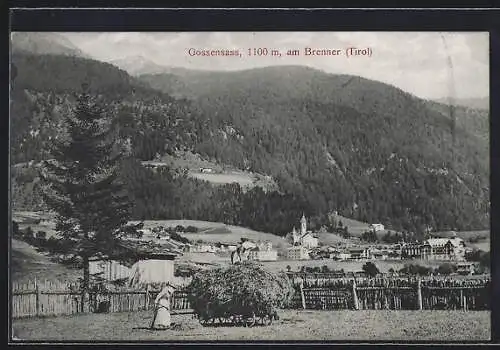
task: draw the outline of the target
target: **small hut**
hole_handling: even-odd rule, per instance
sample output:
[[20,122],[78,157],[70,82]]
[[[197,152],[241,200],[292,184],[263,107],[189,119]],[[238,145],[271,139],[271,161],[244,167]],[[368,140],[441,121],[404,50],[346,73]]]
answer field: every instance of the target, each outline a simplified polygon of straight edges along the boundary
[[176,255],[172,253],[152,253],[150,254],[143,254],[132,267],[128,285],[133,286],[156,283],[169,282],[174,282],[174,260]]

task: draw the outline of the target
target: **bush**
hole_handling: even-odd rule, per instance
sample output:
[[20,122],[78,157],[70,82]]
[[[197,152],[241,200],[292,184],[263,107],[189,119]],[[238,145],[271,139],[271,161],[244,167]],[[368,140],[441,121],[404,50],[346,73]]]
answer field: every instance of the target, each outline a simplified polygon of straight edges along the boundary
[[485,252],[481,250],[476,249],[471,252],[467,252],[465,255],[465,259],[468,261],[477,262],[479,262],[482,256]]
[[489,270],[491,266],[490,256],[490,252],[486,252],[481,256],[480,261],[480,266],[485,269]]
[[183,243],[190,243],[190,240],[180,235],[176,232],[170,232],[170,238],[176,241]]
[[203,319],[218,317],[228,317],[232,315],[242,315],[247,316],[252,314],[259,315],[271,315],[275,313],[277,308],[283,307],[290,302],[294,292],[291,282],[284,273],[276,274],[267,271],[261,265],[249,262],[198,272],[194,277],[187,289],[188,297],[196,315]]
[[190,233],[194,233],[198,232],[198,228],[190,225],[191,226],[187,226],[185,229],[185,232]]
[[379,270],[374,263],[370,262],[368,262],[364,264],[362,268],[363,272],[365,272],[368,276],[373,277],[377,276],[380,272]]
[[429,276],[432,271],[432,267],[427,267],[415,264],[408,264],[403,267],[403,268],[398,271],[403,274],[416,275],[427,276],[428,274]]
[[445,264],[441,264],[435,271],[437,273],[441,275],[449,275],[457,271],[457,266],[453,264],[449,263],[443,263]]
[[24,240],[29,243],[33,242],[34,238],[34,232],[30,226],[28,226],[24,231],[23,235],[22,235]]

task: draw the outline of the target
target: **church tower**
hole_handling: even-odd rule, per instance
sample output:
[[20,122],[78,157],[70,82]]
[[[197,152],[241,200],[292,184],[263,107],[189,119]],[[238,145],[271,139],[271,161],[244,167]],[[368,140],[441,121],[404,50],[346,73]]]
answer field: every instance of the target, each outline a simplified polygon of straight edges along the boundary
[[301,234],[304,235],[307,231],[307,221],[304,214],[303,215],[300,222],[301,222]]
[[292,236],[293,234],[293,243],[294,247],[296,245],[300,245],[300,237],[301,237],[299,233],[297,231],[295,227],[293,227]]

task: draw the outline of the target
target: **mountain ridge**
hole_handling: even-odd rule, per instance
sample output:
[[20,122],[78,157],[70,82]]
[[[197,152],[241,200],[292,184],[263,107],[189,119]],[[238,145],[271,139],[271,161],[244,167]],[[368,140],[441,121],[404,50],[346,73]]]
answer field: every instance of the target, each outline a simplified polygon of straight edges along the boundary
[[[315,69],[291,66],[223,73],[182,71],[134,77],[110,64],[92,60],[51,55],[26,55],[17,53],[13,60],[19,71],[14,90],[14,112],[25,116],[24,125],[17,123],[18,139],[33,139],[32,152],[40,150],[38,132],[43,135],[54,126],[45,127],[36,120],[59,118],[50,111],[64,107],[60,100],[65,94],[78,92],[82,80],[89,78],[96,94],[103,94],[108,104],[119,109],[111,115],[117,119],[122,137],[132,137],[134,155],[141,160],[150,160],[158,153],[166,152],[166,147],[193,147],[194,152],[226,164],[272,176],[285,194],[292,194],[309,206],[309,215],[321,216],[332,210],[338,210],[340,214],[367,222],[382,222],[410,230],[415,230],[427,223],[441,229],[450,226],[479,229],[488,224],[488,144],[478,133],[462,125],[456,128],[457,144],[452,144],[452,124],[442,105],[434,105],[390,85],[358,77],[345,75],[333,76]],[[173,97],[189,99],[189,110],[167,107],[179,104]],[[450,173],[449,168],[458,173],[465,187]],[[151,209],[155,213],[162,212],[162,204]],[[451,156],[458,153],[455,167]],[[179,121],[187,124],[173,128]],[[487,114],[479,116],[487,121]],[[20,155],[27,151],[16,150]]]

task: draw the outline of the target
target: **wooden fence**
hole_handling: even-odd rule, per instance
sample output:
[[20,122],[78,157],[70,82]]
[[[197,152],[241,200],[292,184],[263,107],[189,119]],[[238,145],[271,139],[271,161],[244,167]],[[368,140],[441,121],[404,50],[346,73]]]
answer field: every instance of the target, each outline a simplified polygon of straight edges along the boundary
[[[342,278],[317,281],[293,279],[296,292],[289,307],[293,308],[330,310],[349,309],[360,310],[369,309],[416,310],[438,310],[442,309],[461,310],[490,310],[490,279],[458,280],[422,280],[414,278],[378,279],[363,278],[359,279],[350,279]],[[12,314],[13,318],[41,316],[70,315],[83,312],[81,295],[76,284],[48,281],[42,283],[36,281],[23,284],[14,284],[11,297]],[[126,312],[152,309],[155,297],[159,291],[152,289],[133,290],[124,288],[118,290],[95,292],[90,294],[89,298],[92,312],[96,310],[100,302],[109,301],[109,312]],[[178,313],[191,312],[186,292],[177,289],[174,294],[172,309]]]
[[297,292],[293,298],[291,307],[297,308],[330,310],[335,309],[382,309],[405,310],[490,310],[490,279],[457,280],[404,278],[388,279],[384,278],[376,279],[367,278],[355,279],[337,279],[303,280],[297,279],[293,281]]
[[[12,318],[43,316],[68,315],[84,312],[82,305],[82,295],[78,290],[78,285],[63,282],[45,281],[29,281],[31,282],[20,284],[14,283],[11,296]],[[159,290],[150,289],[140,290],[135,290],[124,288],[117,290],[90,293],[89,297],[90,311],[94,311],[98,309],[100,303],[104,301],[109,301],[109,312],[121,312],[145,310],[149,310],[153,308],[154,300]],[[175,290],[171,308],[175,311],[189,311],[190,306],[188,301],[186,292],[179,290]]]

